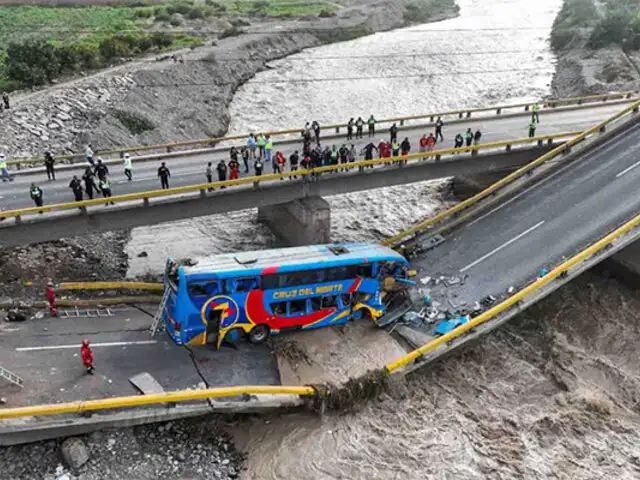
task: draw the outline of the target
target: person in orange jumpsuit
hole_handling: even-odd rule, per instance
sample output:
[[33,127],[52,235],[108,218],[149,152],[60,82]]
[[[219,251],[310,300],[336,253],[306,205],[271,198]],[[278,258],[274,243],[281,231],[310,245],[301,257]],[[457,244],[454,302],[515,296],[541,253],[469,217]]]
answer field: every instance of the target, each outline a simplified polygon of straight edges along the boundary
[[46,292],[47,298],[49,305],[49,310],[51,315],[55,317],[57,316],[57,305],[55,295],[55,291],[53,283],[50,279],[47,284]]
[[82,343],[81,348],[81,355],[83,364],[86,369],[87,373],[93,375],[94,371],[92,349],[91,351],[89,340],[85,339]]

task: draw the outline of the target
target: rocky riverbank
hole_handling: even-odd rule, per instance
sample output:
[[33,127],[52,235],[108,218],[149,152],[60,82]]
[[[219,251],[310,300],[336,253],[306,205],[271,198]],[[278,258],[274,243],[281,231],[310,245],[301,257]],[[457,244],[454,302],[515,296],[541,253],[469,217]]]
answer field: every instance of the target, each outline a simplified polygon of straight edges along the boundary
[[598,0],[566,0],[553,25],[551,35],[551,44],[557,56],[556,70],[552,84],[552,95],[557,98],[586,95],[616,91],[627,91],[640,90],[640,50],[626,43],[622,45],[616,41],[593,41],[594,32],[599,35],[603,28],[603,18],[607,17],[606,9],[625,2],[622,0],[615,0],[606,5]]
[[433,21],[455,16],[458,10],[453,0],[355,0],[342,4],[334,16],[318,16],[307,19],[251,20],[246,27],[234,27],[229,23],[219,26],[220,34],[205,46],[178,53],[183,62],[175,62],[169,55],[132,61],[85,78],[81,78],[40,91],[13,95],[13,108],[0,114],[0,148],[11,158],[28,158],[41,155],[48,148],[56,154],[84,153],[84,145],[90,141],[98,150],[112,147],[160,143],[190,139],[220,136],[226,132],[229,121],[228,106],[236,89],[259,71],[268,67],[268,62],[316,45],[349,39],[379,31],[397,28],[416,22]]

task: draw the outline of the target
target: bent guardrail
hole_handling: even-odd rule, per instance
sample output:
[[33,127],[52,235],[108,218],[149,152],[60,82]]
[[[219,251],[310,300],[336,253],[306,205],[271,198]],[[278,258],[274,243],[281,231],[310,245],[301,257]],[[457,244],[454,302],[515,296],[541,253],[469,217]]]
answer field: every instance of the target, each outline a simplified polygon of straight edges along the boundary
[[[220,387],[203,390],[176,391],[167,393],[118,397],[64,403],[0,409],[0,420],[15,418],[56,415],[72,413],[78,414],[91,411],[170,403],[226,397],[247,394],[296,395],[316,398],[322,394],[317,388],[310,386],[238,386],[236,387]],[[502,302],[448,333],[436,339],[381,368],[384,372],[392,374],[430,353],[440,346],[457,338],[474,328],[487,322],[506,312],[527,297],[531,295],[581,262],[597,254],[608,247],[612,242],[640,226],[640,214],[631,220],[561,264]]]
[[637,113],[640,106],[640,100],[605,120],[586,130],[568,141],[501,179],[467,200],[463,201],[448,209],[427,219],[420,223],[403,231],[398,234],[383,241],[382,244],[388,246],[396,245],[400,242],[476,204],[512,182],[531,172],[532,170],[548,161],[553,159],[559,155],[568,152],[571,147],[584,140],[591,135],[600,133],[605,131],[607,125],[630,113]]
[[15,218],[16,223],[20,223],[23,216],[55,211],[79,209],[83,215],[88,213],[88,207],[105,207],[106,202],[114,204],[139,200],[143,200],[143,206],[148,206],[151,199],[169,197],[178,195],[198,193],[205,198],[210,190],[241,185],[251,185],[255,188],[259,187],[260,183],[292,177],[299,177],[294,181],[309,181],[324,173],[345,170],[358,170],[362,168],[389,165],[395,163],[402,166],[399,162],[419,162],[431,158],[436,162],[441,161],[443,156],[458,156],[469,153],[473,157],[480,151],[494,150],[503,148],[510,152],[514,146],[533,144],[539,146],[552,145],[555,140],[573,138],[581,132],[563,132],[563,133],[508,140],[477,145],[414,153],[404,156],[359,161],[346,164],[319,167],[306,170],[299,170],[267,175],[247,177],[237,179],[159,190],[113,196],[106,199],[85,200],[78,202],[70,202],[4,211],[0,212],[0,219]]
[[121,289],[144,290],[163,290],[163,286],[161,283],[139,282],[62,282],[56,286],[56,290],[110,290]]
[[[376,124],[399,123],[401,127],[407,122],[419,120],[427,120],[431,123],[440,116],[446,118],[452,116],[457,119],[470,118],[474,113],[493,112],[497,115],[501,115],[505,110],[519,110],[523,112],[529,112],[534,102],[509,104],[487,107],[451,110],[410,116],[388,118],[377,120]],[[244,134],[182,141],[163,144],[147,145],[101,150],[95,154],[106,155],[120,154],[156,150],[165,150],[169,152],[177,148],[200,145],[214,145],[218,143],[227,141],[244,140],[248,137],[248,133]],[[611,93],[562,99],[541,101],[540,105],[545,108],[553,108],[572,106],[591,106],[596,103],[632,100],[639,92],[629,92]],[[21,159],[7,161],[8,165],[20,169],[22,165],[29,164],[43,163],[44,159],[40,157]],[[296,128],[272,131],[263,131],[265,135],[277,136],[295,134],[301,131],[302,126]],[[347,127],[346,123],[321,126],[321,130],[338,133]],[[56,161],[64,161],[83,158],[83,152],[75,154],[56,156]]]

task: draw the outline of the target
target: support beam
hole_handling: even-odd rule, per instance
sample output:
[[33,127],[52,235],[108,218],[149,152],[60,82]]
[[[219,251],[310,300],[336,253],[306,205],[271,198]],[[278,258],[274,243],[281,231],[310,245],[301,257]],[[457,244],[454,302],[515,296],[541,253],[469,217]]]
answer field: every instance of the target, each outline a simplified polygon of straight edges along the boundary
[[258,207],[258,220],[268,225],[282,243],[288,246],[299,246],[313,244],[330,243],[331,216],[329,203],[321,197],[307,197],[293,201],[270,206]]

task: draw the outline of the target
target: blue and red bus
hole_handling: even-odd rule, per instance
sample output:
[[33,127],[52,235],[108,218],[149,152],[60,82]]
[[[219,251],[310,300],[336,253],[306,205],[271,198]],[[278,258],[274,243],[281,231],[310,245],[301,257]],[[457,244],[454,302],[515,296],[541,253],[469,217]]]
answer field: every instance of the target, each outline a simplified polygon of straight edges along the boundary
[[233,341],[245,335],[251,343],[262,343],[271,336],[288,330],[307,329],[344,324],[350,320],[368,316],[376,320],[386,312],[382,299],[385,285],[407,279],[409,264],[404,257],[390,248],[368,243],[336,243],[330,244],[223,254],[204,258],[184,264],[168,259],[165,273],[165,294],[167,298],[162,314],[168,333],[177,344],[201,345],[212,344],[219,347],[223,341]]

